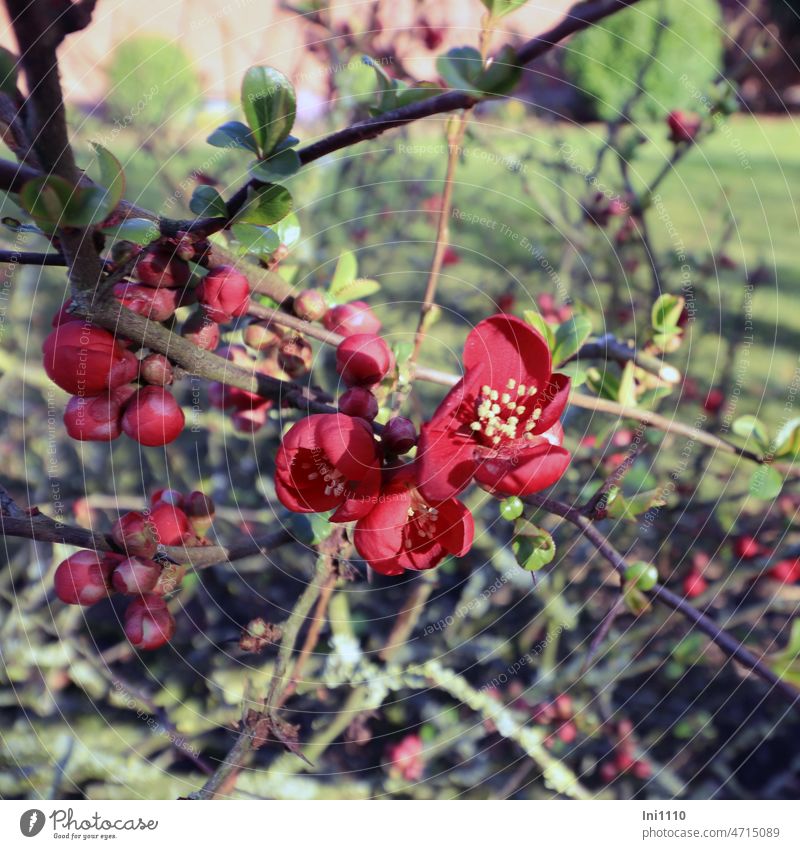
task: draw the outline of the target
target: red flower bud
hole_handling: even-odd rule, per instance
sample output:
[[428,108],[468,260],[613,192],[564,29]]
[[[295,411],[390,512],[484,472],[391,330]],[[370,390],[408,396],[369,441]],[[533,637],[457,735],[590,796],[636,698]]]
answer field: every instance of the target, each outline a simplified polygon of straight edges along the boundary
[[124,630],[127,638],[136,649],[150,650],[158,648],[169,642],[175,632],[175,621],[168,609],[166,603],[161,597],[152,595],[145,595],[132,601],[128,606],[124,614]]
[[173,316],[178,305],[178,291],[168,289],[154,289],[150,287],[131,283],[116,283],[113,289],[114,296],[122,305],[135,313],[151,320],[159,322],[167,320]]
[[112,537],[117,545],[126,552],[128,556],[136,556],[150,559],[157,552],[158,539],[153,525],[148,516],[138,511],[132,511],[121,516],[114,525],[112,529]]
[[381,441],[387,452],[398,455],[405,454],[413,448],[417,440],[417,432],[415,426],[409,419],[402,417],[395,417],[387,421],[381,434]]
[[637,759],[634,763],[631,769],[631,772],[634,777],[640,780],[646,780],[650,778],[653,773],[649,764],[643,761]]
[[354,301],[346,304],[342,304],[331,309],[323,316],[323,323],[326,329],[344,336],[366,333],[378,334],[381,329],[381,323],[372,311],[368,304],[362,301]]
[[185,512],[188,517],[192,528],[198,536],[204,535],[210,527],[213,521],[215,514],[215,508],[213,500],[201,491],[194,491],[187,496],[185,507]]
[[725,402],[725,394],[719,389],[715,388],[710,390],[703,404],[704,410],[712,415],[717,413],[723,406]]
[[745,560],[750,560],[770,553],[769,549],[760,543],[753,537],[749,535],[741,535],[734,540],[734,553],[737,558]]
[[773,579],[786,583],[793,583],[800,580],[800,558],[796,559],[785,559],[776,563],[767,573]]
[[567,721],[562,724],[558,729],[556,733],[561,741],[567,744],[571,744],[577,738],[577,728],[573,722]]
[[667,123],[670,133],[669,137],[672,142],[676,144],[682,142],[691,143],[695,138],[700,128],[702,121],[699,115],[678,110],[669,113],[667,117]]
[[167,247],[156,247],[143,253],[137,261],[135,272],[138,279],[144,284],[151,287],[182,288],[186,286],[190,279],[190,269],[188,265]]
[[168,503],[160,502],[152,508],[149,518],[154,529],[156,538],[161,545],[168,546],[182,545],[187,536],[191,536],[191,528],[188,517],[183,510]]
[[121,406],[109,393],[91,397],[73,396],[67,404],[64,414],[64,422],[67,433],[71,438],[81,441],[90,441],[107,442],[115,439],[121,435]]
[[613,763],[608,761],[601,764],[599,772],[601,780],[605,783],[610,784],[617,778],[619,771]]
[[231,417],[231,422],[235,430],[240,433],[247,434],[251,434],[255,433],[266,424],[269,410],[272,405],[272,401],[266,401],[262,405],[253,407],[246,409],[236,410]]
[[219,325],[202,311],[198,310],[190,315],[183,324],[181,331],[181,335],[202,349],[214,351],[219,346],[220,336]]
[[89,606],[111,595],[110,578],[114,563],[110,558],[101,557],[96,551],[83,550],[76,553],[60,563],[56,570],[54,579],[55,591],[59,599],[65,603]]
[[172,384],[174,380],[174,372],[173,367],[169,360],[162,354],[158,353],[153,353],[144,358],[141,362],[140,367],[140,378],[147,383],[154,385],[161,386]]
[[229,266],[218,266],[210,271],[197,288],[197,297],[207,315],[213,320],[219,322],[225,322],[235,317],[239,317],[246,314],[249,305],[250,289],[248,281],[245,276]]
[[394,365],[394,356],[383,339],[373,334],[364,333],[349,336],[340,343],[336,352],[336,368],[342,379],[349,386],[372,386],[378,384]]
[[319,289],[308,289],[301,292],[294,300],[294,309],[295,315],[304,320],[312,322],[317,321],[323,318],[328,310],[328,306],[324,294]]
[[278,363],[290,378],[294,379],[302,376],[310,370],[313,360],[313,350],[311,346],[303,337],[297,335],[283,340],[278,351]]
[[247,346],[252,349],[260,352],[272,350],[279,344],[284,337],[282,329],[268,321],[257,321],[248,325],[244,332],[244,341]]
[[137,557],[131,557],[121,561],[111,573],[111,582],[115,590],[121,593],[129,595],[139,595],[152,591],[156,585],[161,572],[161,566],[153,560]]
[[683,589],[684,595],[688,598],[694,598],[702,594],[708,588],[708,584],[704,577],[699,572],[693,571],[684,578],[683,585]]
[[138,372],[138,362],[131,352],[124,349],[110,333],[98,327],[79,321],[68,321],[55,328],[48,336],[43,344],[43,363],[45,371],[53,382],[72,395],[87,396],[97,395],[133,380]]
[[363,418],[369,421],[373,420],[377,416],[379,409],[377,400],[373,394],[369,390],[362,387],[352,387],[340,396],[338,404],[339,411],[344,414],[350,416]]
[[122,429],[131,438],[146,446],[158,446],[167,444],[175,440],[183,429],[185,422],[184,413],[171,394],[162,387],[146,386],[138,391],[125,408],[122,418]]
[[73,313],[71,311],[73,304],[72,298],[68,298],[59,310],[54,316],[51,322],[51,326],[54,328],[70,321],[81,321],[81,319]]
[[179,508],[183,508],[185,499],[182,493],[174,489],[162,488],[153,492],[150,498],[150,502],[151,506],[156,506],[162,502]]

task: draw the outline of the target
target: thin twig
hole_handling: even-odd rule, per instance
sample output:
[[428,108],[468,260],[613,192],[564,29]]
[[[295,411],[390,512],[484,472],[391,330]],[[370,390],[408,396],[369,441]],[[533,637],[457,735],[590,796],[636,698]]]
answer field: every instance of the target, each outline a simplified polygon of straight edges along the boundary
[[[696,609],[684,599],[676,595],[658,583],[648,594],[661,603],[680,613],[691,621],[730,657],[749,669],[780,692],[793,703],[800,699],[800,692],[773,672],[765,663],[719,627],[708,617]],[[528,503],[560,516],[576,526],[596,549],[614,568],[623,579],[629,565],[625,559],[591,521],[576,507],[544,496],[533,495],[523,499]]]

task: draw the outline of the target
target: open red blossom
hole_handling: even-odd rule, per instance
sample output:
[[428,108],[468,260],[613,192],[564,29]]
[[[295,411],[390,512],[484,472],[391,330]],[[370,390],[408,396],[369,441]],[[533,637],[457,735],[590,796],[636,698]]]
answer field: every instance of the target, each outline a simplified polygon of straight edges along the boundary
[[435,504],[428,503],[415,486],[414,464],[407,464],[401,467],[385,471],[380,494],[369,513],[357,522],[354,534],[354,543],[360,555],[378,572],[385,575],[399,575],[405,570],[423,570],[433,568],[448,555],[463,556],[471,547],[474,535],[474,522],[470,511],[457,499],[449,498]]
[[292,426],[283,439],[276,457],[276,493],[282,504],[290,510],[301,513],[335,511],[330,520],[334,522],[349,522],[364,516],[372,507],[380,489],[380,467],[376,444],[370,426],[362,419],[336,413],[311,415]]
[[465,488],[473,478],[486,489],[497,494],[524,496],[548,487],[561,477],[569,464],[570,453],[562,447],[563,433],[559,420],[568,399],[570,384],[569,377],[552,373],[549,347],[540,333],[522,320],[506,314],[498,314],[479,323],[467,338],[463,356],[465,375],[448,394],[431,419],[421,429],[417,454],[418,485],[425,498],[434,503],[452,497]]

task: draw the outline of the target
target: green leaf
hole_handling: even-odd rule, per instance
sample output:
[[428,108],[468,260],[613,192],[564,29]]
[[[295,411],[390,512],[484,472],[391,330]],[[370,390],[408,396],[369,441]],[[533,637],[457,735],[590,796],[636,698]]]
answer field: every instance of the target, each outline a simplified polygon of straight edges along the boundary
[[778,432],[775,438],[775,448],[774,452],[776,457],[780,457],[797,454],[800,450],[800,417],[795,417],[784,424]]
[[483,93],[493,95],[505,95],[515,88],[522,74],[522,68],[518,61],[516,53],[510,46],[506,45],[498,52],[489,65],[477,79],[476,84]]
[[299,241],[301,233],[301,229],[299,221],[295,213],[290,213],[275,224],[272,228],[278,236],[281,243],[291,248]]
[[480,0],[484,6],[496,20],[501,18],[522,7],[528,0]]
[[519,565],[527,571],[537,571],[554,559],[556,550],[554,542],[551,535],[543,529],[526,522],[518,522],[516,527],[520,529],[512,542],[512,550]]
[[441,93],[441,87],[434,83],[428,82],[421,82],[413,86],[408,86],[401,82],[394,92],[394,98],[395,102],[393,108],[397,108],[422,101]]
[[291,212],[293,204],[292,196],[285,187],[278,185],[268,185],[248,192],[249,198],[245,206],[236,217],[237,222],[241,222],[265,226],[273,224],[283,218]]
[[587,379],[586,382],[589,387],[600,396],[617,401],[620,390],[620,381],[616,376],[606,369],[601,372],[595,366],[586,370]]
[[69,227],[84,228],[103,220],[113,208],[112,199],[106,189],[100,186],[74,187],[57,175],[43,176],[31,179],[23,186],[19,195],[22,206],[31,214],[38,226],[50,230],[54,227]]
[[356,255],[351,251],[343,251],[340,255],[335,268],[332,278],[328,287],[328,293],[333,301],[338,302],[338,293],[345,290],[356,279],[357,273],[357,262]]
[[226,204],[223,198],[213,187],[201,185],[194,189],[190,203],[190,210],[199,216],[222,217],[227,217],[228,214]]
[[570,378],[572,389],[578,388],[586,382],[587,378],[587,374],[586,369],[581,366],[576,360],[565,365],[559,367],[559,372],[564,374]]
[[337,289],[335,299],[337,304],[347,303],[353,301],[363,299],[380,291],[381,287],[377,280],[365,278],[357,278],[348,284],[343,285]]
[[437,58],[436,65],[438,72],[451,88],[461,90],[478,95],[481,93],[476,84],[483,71],[483,60],[479,51],[472,47],[453,48],[446,54]]
[[617,394],[617,400],[621,405],[632,407],[637,405],[636,388],[634,375],[635,367],[633,362],[628,361],[623,369]]
[[0,46],[0,91],[14,98],[17,93],[17,78],[18,74],[17,63],[17,57],[5,48]]
[[157,223],[151,220],[142,218],[130,218],[115,226],[100,229],[102,233],[111,237],[115,241],[123,240],[142,246],[149,244],[159,237],[160,231]]
[[757,417],[750,415],[746,415],[737,418],[732,425],[732,429],[735,434],[747,440],[751,438],[757,443],[760,448],[765,449],[769,447],[769,436],[766,427]]
[[247,223],[234,223],[231,228],[232,233],[244,252],[258,254],[263,256],[272,254],[280,245],[280,239],[273,229]]
[[535,310],[527,310],[523,312],[524,320],[541,333],[552,352],[556,344],[553,330],[550,324]]
[[754,470],[749,483],[749,489],[750,495],[757,499],[766,500],[773,500],[780,494],[783,483],[783,478],[777,470],[770,466],[764,465],[760,465]]
[[581,315],[575,315],[557,327],[555,335],[555,347],[553,351],[553,362],[557,366],[574,356],[592,332],[592,323],[588,317]]
[[653,305],[651,312],[651,318],[653,329],[658,332],[670,334],[675,330],[678,321],[682,313],[685,301],[683,297],[670,294],[664,294],[659,297]]
[[296,117],[296,98],[293,86],[286,76],[276,69],[265,66],[255,66],[248,69],[244,76],[241,91],[241,103],[244,114],[262,155],[266,155],[272,152],[278,144],[289,136]]
[[638,400],[639,406],[650,409],[654,408],[657,402],[662,398],[670,395],[673,388],[670,386],[658,386],[646,390],[641,394]]
[[298,154],[294,149],[288,148],[271,155],[268,159],[256,161],[251,167],[251,175],[257,179],[269,183],[277,183],[287,179],[297,173],[301,166],[301,162]]
[[108,205],[108,210],[99,220],[108,216],[118,205],[124,194],[126,183],[123,168],[114,155],[104,147],[96,142],[92,146],[96,154],[100,169],[100,184],[106,191],[103,203]]
[[207,143],[213,146],[227,149],[236,148],[245,149],[257,154],[258,148],[251,132],[244,123],[236,121],[230,121],[215,129],[207,138]]

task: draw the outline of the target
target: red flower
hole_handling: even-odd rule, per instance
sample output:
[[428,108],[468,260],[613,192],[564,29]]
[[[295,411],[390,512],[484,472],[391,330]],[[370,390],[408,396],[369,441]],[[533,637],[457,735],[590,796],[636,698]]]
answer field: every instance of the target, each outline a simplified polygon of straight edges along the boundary
[[149,559],[157,552],[158,540],[153,526],[148,516],[138,511],[131,511],[119,517],[117,521],[112,528],[112,536],[116,544],[130,556],[136,556]]
[[330,519],[335,522],[348,522],[364,516],[372,507],[380,487],[380,467],[376,444],[370,426],[362,419],[336,413],[311,415],[294,424],[284,437],[276,457],[275,485],[278,498],[289,510],[302,513],[336,511]]
[[72,320],[62,323],[49,334],[43,344],[43,363],[45,371],[53,382],[72,395],[90,396],[97,395],[131,381],[137,376],[138,362],[132,353],[126,350],[105,330],[81,321]]
[[449,498],[433,505],[427,502],[415,486],[414,464],[407,465],[386,471],[380,494],[369,513],[357,522],[354,534],[354,546],[372,568],[384,575],[399,575],[405,570],[423,570],[433,568],[448,555],[460,557],[470,550],[474,535],[474,521],[468,509],[456,498]]
[[551,353],[542,335],[523,321],[510,315],[499,314],[481,322],[468,336],[463,357],[466,375],[448,394],[430,421],[423,425],[419,439],[417,461],[420,492],[433,503],[452,497],[465,488],[474,477],[485,489],[498,494],[524,496],[548,487],[561,477],[569,464],[570,454],[562,446],[563,432],[559,420],[568,400],[570,381],[565,375],[551,373]]
[[206,314],[214,321],[220,323],[228,321],[232,318],[245,315],[249,306],[250,288],[246,277],[229,266],[219,266],[210,270],[196,290],[197,297]]

